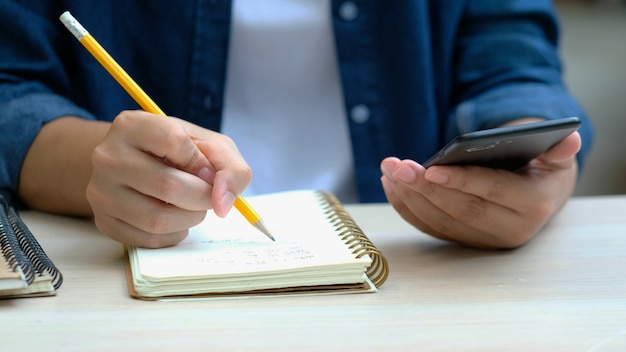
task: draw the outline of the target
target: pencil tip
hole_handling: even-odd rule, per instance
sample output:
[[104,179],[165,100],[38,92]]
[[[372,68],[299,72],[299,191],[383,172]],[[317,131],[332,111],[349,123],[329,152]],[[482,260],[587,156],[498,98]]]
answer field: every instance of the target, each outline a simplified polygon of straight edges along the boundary
[[268,230],[265,226],[261,220],[260,220],[254,224],[254,228],[255,227],[263,233],[270,239],[273,241],[275,241],[275,239]]

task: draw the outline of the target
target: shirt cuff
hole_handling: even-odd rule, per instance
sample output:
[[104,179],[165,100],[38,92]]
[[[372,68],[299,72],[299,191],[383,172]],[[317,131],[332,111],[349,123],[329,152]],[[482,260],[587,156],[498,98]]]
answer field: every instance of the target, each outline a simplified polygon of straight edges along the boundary
[[60,117],[67,116],[76,116],[88,119],[96,119],[93,115],[86,110],[77,106],[69,100],[60,96],[48,93],[37,92],[25,94],[0,104],[0,130],[2,134],[0,141],[0,193],[10,202],[15,201],[22,164],[28,150],[44,124]]

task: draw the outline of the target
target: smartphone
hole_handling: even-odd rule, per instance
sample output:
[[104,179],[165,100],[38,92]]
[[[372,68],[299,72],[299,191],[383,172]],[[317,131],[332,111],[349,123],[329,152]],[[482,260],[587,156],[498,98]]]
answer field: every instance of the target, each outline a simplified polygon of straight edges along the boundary
[[520,125],[502,127],[477,131],[464,134],[457,137],[423,164],[426,167],[437,165],[471,165],[502,169],[514,171],[524,166],[533,159],[578,129],[582,123],[578,117],[568,117],[560,119],[543,121]]

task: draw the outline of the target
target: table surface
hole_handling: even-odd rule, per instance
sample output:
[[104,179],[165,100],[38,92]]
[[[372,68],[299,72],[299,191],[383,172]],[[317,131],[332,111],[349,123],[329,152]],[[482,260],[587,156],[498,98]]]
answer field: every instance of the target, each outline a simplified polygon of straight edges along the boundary
[[575,197],[540,235],[522,248],[508,251],[480,251],[449,244],[424,235],[407,224],[386,204],[348,205],[347,209],[389,260],[391,271],[388,281],[374,294],[226,299],[203,301],[157,302],[132,299],[127,290],[122,245],[100,234],[90,221],[26,211],[22,216],[45,250],[64,275],[64,283],[55,297],[0,300],[1,351],[49,349],[55,350],[173,350],[184,351],[207,350],[358,350],[362,349],[407,350],[508,350],[595,351],[626,350],[626,196]]

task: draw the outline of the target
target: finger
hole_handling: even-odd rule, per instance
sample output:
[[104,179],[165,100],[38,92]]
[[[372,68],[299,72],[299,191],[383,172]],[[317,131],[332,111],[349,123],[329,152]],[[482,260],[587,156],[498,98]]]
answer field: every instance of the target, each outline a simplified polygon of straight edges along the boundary
[[384,191],[389,202],[394,208],[400,216],[408,222],[412,224],[422,231],[427,233],[432,232],[432,229],[425,224],[417,214],[411,211],[401,197],[396,193],[395,186],[387,177],[383,176],[381,178],[381,183]]
[[561,168],[564,162],[565,164],[564,168],[568,166],[570,162],[580,150],[582,146],[582,141],[579,132],[574,132],[555,145],[547,151],[538,157],[539,160],[546,164]]
[[415,189],[422,194],[436,206],[459,222],[483,232],[490,233],[495,229],[503,229],[512,226],[511,222],[519,217],[519,208],[532,199],[526,195],[535,193],[530,182],[522,182],[522,177],[506,170],[502,170],[470,166],[433,166],[425,171],[425,179],[423,184],[416,182]]
[[[500,230],[516,226],[515,222],[521,218],[516,211],[513,202],[510,208],[467,192],[468,188],[476,188],[481,189],[483,181],[479,178],[473,179],[465,174],[457,181],[461,186],[457,189],[444,187],[429,181],[425,178],[426,170],[416,162],[409,160],[391,160],[385,165],[385,175],[390,174],[394,190],[406,205],[409,212],[419,215],[423,222],[433,230],[429,233],[440,237],[445,236],[466,244],[483,247],[510,247],[526,242],[528,233],[528,226],[517,226],[515,231],[520,230],[510,235],[501,233]],[[478,172],[483,171],[505,172],[506,171],[474,167],[451,167],[447,166],[437,168],[453,169],[459,172],[465,172],[468,168]],[[418,202],[417,194],[421,195],[430,202],[432,206],[425,206],[423,202]],[[503,192],[508,192],[508,187],[504,187]]]
[[[479,167],[433,167],[426,171],[426,182],[437,179],[431,188],[424,187],[420,189],[431,191],[429,193],[422,191],[432,203],[457,221],[479,231],[477,237],[481,233],[493,235],[493,246],[507,248],[519,247],[535,235],[559,206],[555,201],[555,192],[554,179],[549,178],[540,182],[531,179],[527,176],[506,171]],[[436,173],[446,172],[448,177],[445,183]],[[467,235],[460,233],[454,237]],[[433,175],[428,174],[432,171]]]
[[108,216],[102,216],[94,219],[96,226],[101,232],[106,234],[113,239],[122,243],[134,246],[148,248],[161,248],[175,245],[184,239],[188,234],[188,229],[186,229],[170,233],[160,234],[156,234],[143,231],[121,220]]
[[[116,177],[119,182],[126,182],[127,186],[147,196],[155,198],[183,209],[200,211],[212,208],[211,198],[212,186],[199,177],[178,169],[171,167],[152,157],[135,150],[131,150],[128,157],[134,162],[118,172]],[[150,175],[150,177],[140,177],[144,175]]]
[[[206,211],[188,211],[166,203],[124,187],[116,187],[104,188],[88,187],[89,198],[97,218],[112,218],[117,219],[144,233],[161,234],[176,233],[189,228],[198,224],[204,219]],[[104,233],[112,235],[109,231]]]
[[252,171],[241,155],[234,142],[228,136],[215,134],[212,138],[219,138],[221,142],[217,143],[206,140],[198,141],[197,145],[203,154],[206,155],[215,170],[213,182],[212,200],[213,208],[216,214],[223,217],[228,213],[237,197],[242,193],[252,180]]
[[506,170],[495,169],[473,166],[432,166],[425,171],[425,180],[434,184],[469,194],[500,205],[512,209],[516,208],[519,204],[520,199],[525,199],[528,192],[534,192],[532,183],[522,181],[522,176]]
[[415,162],[409,161],[403,161],[394,157],[387,157],[381,163],[381,171],[383,172],[382,183],[383,187],[388,199],[396,211],[408,222],[422,231],[436,238],[453,242],[458,242],[454,237],[450,236],[445,224],[449,224],[451,220],[449,215],[436,208],[427,198],[405,185],[403,181],[396,181],[397,172],[403,165],[409,163],[408,168],[415,168],[414,175],[404,175],[411,180],[416,180],[423,171],[423,167]]
[[112,125],[113,129],[122,131],[133,136],[130,140],[134,147],[148,153],[152,154],[179,169],[190,173],[196,175],[203,169],[209,167],[208,161],[204,155],[199,150],[182,123],[177,119],[173,118],[165,118],[161,115],[157,115],[142,111],[124,111],[117,116]]
[[[417,192],[411,187],[401,183],[395,183],[393,193],[398,195],[395,199],[402,199],[402,206],[394,206],[409,223],[413,224],[429,235],[444,240],[462,244],[478,248],[497,248],[506,247],[506,241],[502,241],[498,234],[493,234],[493,227],[481,222],[479,227],[475,227],[461,219],[455,217],[454,211],[449,212],[437,202],[433,202],[429,197],[421,193]],[[461,199],[449,198],[449,204],[463,203]],[[437,192],[437,189],[442,187],[433,186],[432,190],[426,193],[433,195]],[[500,225],[491,223],[491,225],[499,226]],[[444,197],[450,197],[450,195],[444,195]]]
[[[447,241],[455,242],[453,238],[445,235],[445,231],[437,231],[427,223],[429,218],[432,221],[437,221],[440,217],[441,214],[432,214],[429,208],[433,207],[426,199],[422,197],[421,201],[422,205],[416,204],[413,202],[405,202],[402,198],[398,196],[395,190],[395,187],[389,179],[384,176],[381,178],[381,182],[386,195],[389,202],[401,217],[410,224],[414,226],[421,231],[434,237]],[[406,204],[414,204],[411,208]],[[425,212],[421,210],[425,208]]]
[[442,231],[461,242],[474,246],[498,248],[512,248],[520,246],[528,240],[544,224],[534,222],[523,216],[515,209],[502,206],[471,194],[435,185],[430,188],[430,192],[424,195],[433,205],[437,209],[447,214],[450,218],[430,225],[438,231]]
[[92,155],[93,168],[92,177],[93,186],[102,187],[117,185],[122,185],[167,203],[171,203],[188,210],[204,210],[211,208],[211,186],[203,180],[193,175],[175,168],[163,162],[152,155],[133,148],[127,148],[119,151],[119,143],[100,144],[94,151]]

